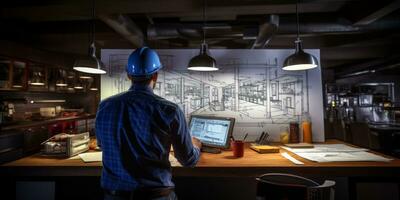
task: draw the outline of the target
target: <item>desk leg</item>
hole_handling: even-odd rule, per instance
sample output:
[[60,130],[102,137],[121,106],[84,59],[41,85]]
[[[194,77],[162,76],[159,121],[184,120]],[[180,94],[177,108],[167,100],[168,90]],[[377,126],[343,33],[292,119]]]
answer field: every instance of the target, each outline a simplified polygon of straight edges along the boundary
[[363,198],[367,198],[370,200],[376,200],[380,199],[391,200],[398,200],[400,196],[400,179],[396,177],[348,177],[349,196],[349,200],[357,200]]
[[348,180],[348,194],[349,200],[357,200],[357,180],[355,180],[356,178],[349,177]]

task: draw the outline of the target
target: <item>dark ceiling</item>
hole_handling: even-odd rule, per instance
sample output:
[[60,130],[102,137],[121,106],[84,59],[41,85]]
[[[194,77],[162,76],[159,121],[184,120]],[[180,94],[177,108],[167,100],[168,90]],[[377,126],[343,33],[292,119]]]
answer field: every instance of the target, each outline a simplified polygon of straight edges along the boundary
[[[139,1],[131,0],[96,0],[96,43],[98,48],[133,48],[144,43],[154,48],[197,48],[202,41],[203,29],[207,34],[207,40],[211,48],[293,48],[296,35],[295,0],[208,0],[207,7],[207,25],[203,28],[203,0],[143,0]],[[299,3],[301,37],[305,48],[321,48],[321,66],[325,68],[334,68],[339,70],[350,65],[380,60],[400,54],[400,1],[376,0],[304,0]],[[63,53],[78,54],[85,54],[88,48],[92,0],[26,1],[15,0],[1,3],[0,16],[0,34],[1,40],[7,40],[25,44],[44,50]]]

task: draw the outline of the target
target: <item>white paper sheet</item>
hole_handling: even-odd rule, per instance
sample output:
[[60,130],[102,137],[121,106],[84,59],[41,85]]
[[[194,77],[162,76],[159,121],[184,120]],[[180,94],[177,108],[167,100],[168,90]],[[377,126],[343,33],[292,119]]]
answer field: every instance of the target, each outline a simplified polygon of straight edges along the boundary
[[102,152],[90,152],[86,153],[83,153],[79,154],[79,157],[85,162],[101,162],[102,160]]
[[388,162],[392,160],[375,154],[364,151],[360,151],[358,152],[348,152],[328,153],[295,153],[298,155],[306,159],[317,162],[331,162],[350,161],[363,161],[384,162]]
[[352,147],[344,144],[315,144],[313,148],[291,148],[284,146],[281,147],[292,152],[299,156],[312,161],[319,162],[330,162],[351,161],[367,161],[384,162],[388,162],[392,160],[372,153],[367,152],[368,149]]
[[353,147],[343,144],[314,144],[314,148],[292,148],[284,146],[280,146],[283,148],[294,153],[317,153],[336,152],[352,152],[367,151],[367,149],[361,148],[357,148]]

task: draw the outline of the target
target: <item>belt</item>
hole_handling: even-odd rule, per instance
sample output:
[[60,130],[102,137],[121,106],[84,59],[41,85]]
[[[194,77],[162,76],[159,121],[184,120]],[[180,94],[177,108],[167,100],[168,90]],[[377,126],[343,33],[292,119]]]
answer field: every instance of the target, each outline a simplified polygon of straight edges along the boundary
[[128,198],[132,198],[149,199],[163,197],[168,196],[172,191],[173,193],[174,189],[173,187],[168,187],[164,188],[140,188],[132,191],[114,190],[110,190],[104,189],[105,193],[112,196],[116,196]]

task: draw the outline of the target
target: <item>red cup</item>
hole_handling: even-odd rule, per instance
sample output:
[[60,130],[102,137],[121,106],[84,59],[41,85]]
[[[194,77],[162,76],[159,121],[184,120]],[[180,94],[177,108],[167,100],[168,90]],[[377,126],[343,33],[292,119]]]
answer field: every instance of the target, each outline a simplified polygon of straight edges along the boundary
[[239,157],[243,157],[244,153],[244,142],[242,141],[231,141],[231,147],[233,152],[233,156],[239,158]]

